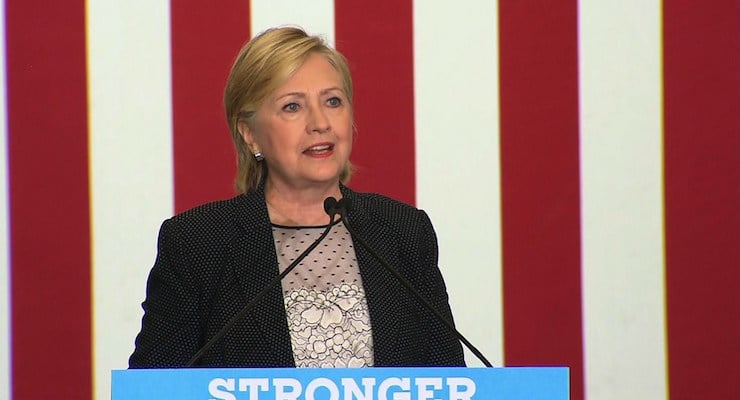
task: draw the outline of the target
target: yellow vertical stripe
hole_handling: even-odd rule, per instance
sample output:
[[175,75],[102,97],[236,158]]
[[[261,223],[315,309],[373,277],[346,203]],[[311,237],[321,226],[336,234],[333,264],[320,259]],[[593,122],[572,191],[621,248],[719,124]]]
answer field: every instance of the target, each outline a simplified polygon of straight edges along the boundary
[[[499,163],[498,47],[497,2],[478,0],[468,0],[454,4],[424,1],[414,2],[414,56],[417,205],[429,213],[438,235],[440,251],[440,267],[447,283],[451,305],[458,329],[495,365],[501,366],[503,361],[502,293],[501,286],[501,235]],[[470,353],[465,353],[468,365],[483,365]]]
[[92,249],[93,279],[93,339],[95,399],[109,399],[110,369],[127,368],[127,358],[133,350],[134,338],[140,327],[141,309],[147,275],[154,261],[159,223],[173,213],[172,164],[172,132],[169,4],[168,0],[148,1],[143,9],[134,3],[91,0],[87,2],[87,22],[89,93]]
[[589,400],[646,399],[657,400],[667,398],[666,379],[664,311],[662,204],[662,124],[660,0],[632,0],[624,2],[596,1],[579,1],[581,158],[584,337],[586,396]]
[[[9,208],[8,199],[9,195],[8,168],[8,146],[6,90],[6,68],[0,68],[0,222],[0,261],[0,347],[7,350],[0,353],[0,398],[10,399],[10,341],[10,259],[9,250],[10,246],[9,239]],[[5,7],[0,7],[0,65],[6,66],[5,35]]]
[[272,1],[266,0],[251,0],[250,5],[251,27],[253,36],[271,27],[290,25],[300,26],[310,34],[317,35],[324,37],[330,45],[334,46],[334,0],[313,0],[309,1],[297,0]]

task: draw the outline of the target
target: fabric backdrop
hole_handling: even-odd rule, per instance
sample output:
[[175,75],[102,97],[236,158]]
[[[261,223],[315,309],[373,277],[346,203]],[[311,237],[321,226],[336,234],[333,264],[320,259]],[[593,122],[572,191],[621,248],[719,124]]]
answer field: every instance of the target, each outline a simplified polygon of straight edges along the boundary
[[2,12],[0,123],[0,214],[0,342],[0,399],[108,399],[111,369],[125,368],[140,322],[146,277],[153,262],[158,225],[167,217],[198,204],[233,195],[234,156],[221,105],[223,84],[236,51],[249,37],[273,25],[296,24],[325,37],[348,57],[355,77],[357,137],[353,159],[360,169],[350,186],[357,190],[379,192],[428,210],[440,238],[440,262],[459,329],[497,366],[564,365],[571,368],[572,399],[740,399],[740,7],[737,0],[454,1],[206,0],[60,1],[6,0]]

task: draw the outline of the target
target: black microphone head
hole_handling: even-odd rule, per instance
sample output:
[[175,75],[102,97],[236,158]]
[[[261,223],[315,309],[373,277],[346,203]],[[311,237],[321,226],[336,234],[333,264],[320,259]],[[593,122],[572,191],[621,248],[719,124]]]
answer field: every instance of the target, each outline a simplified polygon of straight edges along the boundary
[[327,214],[331,217],[333,218],[336,213],[338,212],[339,202],[333,197],[329,197],[324,200],[324,209]]
[[352,199],[350,198],[344,197],[338,201],[338,206],[336,207],[340,210],[343,210],[342,209],[346,212],[347,212],[351,211],[352,207]]

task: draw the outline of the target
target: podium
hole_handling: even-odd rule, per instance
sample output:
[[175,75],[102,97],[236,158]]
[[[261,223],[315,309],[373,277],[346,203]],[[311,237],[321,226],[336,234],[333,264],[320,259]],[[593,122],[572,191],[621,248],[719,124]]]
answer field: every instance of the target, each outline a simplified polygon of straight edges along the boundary
[[166,399],[189,400],[268,400],[569,400],[569,373],[566,367],[460,368],[378,368],[335,369],[331,368],[313,369],[301,368],[251,369],[244,368],[116,370],[112,371],[112,400],[156,400]]

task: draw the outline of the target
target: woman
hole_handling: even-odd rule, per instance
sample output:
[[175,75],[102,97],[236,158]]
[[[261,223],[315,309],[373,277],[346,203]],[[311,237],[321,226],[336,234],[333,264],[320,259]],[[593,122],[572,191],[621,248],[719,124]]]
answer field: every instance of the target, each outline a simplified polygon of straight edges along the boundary
[[[165,221],[160,230],[157,259],[149,277],[142,328],[136,340],[136,348],[129,361],[131,368],[184,366],[221,329],[323,232],[330,220],[323,207],[326,197],[351,200],[353,205],[347,217],[357,234],[389,261],[445,318],[452,319],[445,288],[437,263],[437,244],[432,225],[424,212],[380,195],[357,193],[344,186],[351,173],[350,157],[353,141],[352,81],[345,58],[318,39],[297,28],[271,29],[250,41],[240,52],[231,71],[225,91],[226,113],[238,155],[237,188],[242,194],[232,199],[203,205]],[[459,341],[401,286],[364,247],[356,246],[341,220],[332,226],[330,235],[242,319],[197,360],[196,365],[234,367],[464,366]]]

